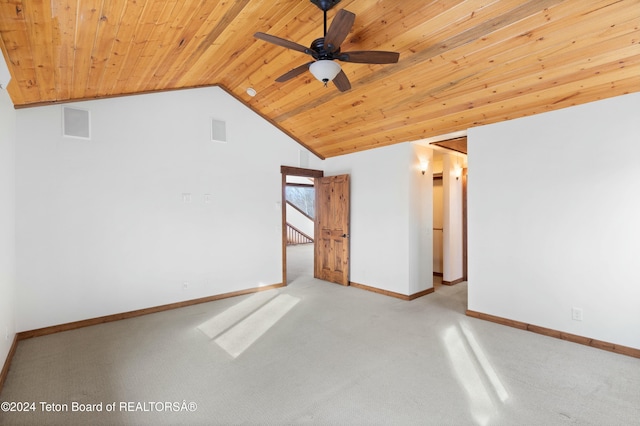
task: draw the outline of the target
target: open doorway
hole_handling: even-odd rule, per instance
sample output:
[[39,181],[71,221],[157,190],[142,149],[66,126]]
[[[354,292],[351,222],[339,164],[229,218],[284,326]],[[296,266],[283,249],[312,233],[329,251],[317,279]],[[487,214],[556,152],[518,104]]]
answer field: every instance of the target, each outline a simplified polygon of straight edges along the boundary
[[444,267],[443,232],[444,231],[443,220],[444,209],[443,182],[442,173],[434,173],[433,178],[433,265],[433,282],[434,288],[438,288],[442,284],[442,280]]
[[313,277],[314,271],[314,246],[315,230],[314,232],[316,210],[315,201],[315,180],[323,176],[323,171],[282,166],[281,170],[282,176],[282,209],[283,283],[289,284],[301,277]]
[[459,152],[448,152],[441,147],[433,153],[433,284],[436,291],[443,285],[451,286],[467,280],[467,244],[466,213],[467,181],[466,154]]
[[298,176],[286,176],[285,195],[286,213],[285,224],[286,228],[287,266],[287,285],[303,276],[312,276],[314,259],[315,209],[315,196],[314,177]]

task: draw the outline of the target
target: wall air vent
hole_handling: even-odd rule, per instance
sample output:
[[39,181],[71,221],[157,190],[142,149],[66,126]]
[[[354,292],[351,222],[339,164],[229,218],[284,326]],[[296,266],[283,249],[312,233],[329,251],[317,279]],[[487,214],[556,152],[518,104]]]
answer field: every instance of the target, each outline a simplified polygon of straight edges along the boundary
[[68,137],[86,139],[91,139],[90,116],[90,111],[68,107],[63,107],[63,136]]
[[211,119],[211,140],[218,142],[227,142],[226,131],[226,122],[221,120]]

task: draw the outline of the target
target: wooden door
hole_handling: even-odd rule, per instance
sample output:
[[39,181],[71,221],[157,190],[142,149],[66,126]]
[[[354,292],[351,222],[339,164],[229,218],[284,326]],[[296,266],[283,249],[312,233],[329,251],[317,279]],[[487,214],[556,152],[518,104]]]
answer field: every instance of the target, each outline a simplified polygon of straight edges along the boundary
[[324,177],[316,179],[316,200],[314,277],[343,285],[349,285],[349,212],[350,198],[349,194],[350,176],[346,175]]

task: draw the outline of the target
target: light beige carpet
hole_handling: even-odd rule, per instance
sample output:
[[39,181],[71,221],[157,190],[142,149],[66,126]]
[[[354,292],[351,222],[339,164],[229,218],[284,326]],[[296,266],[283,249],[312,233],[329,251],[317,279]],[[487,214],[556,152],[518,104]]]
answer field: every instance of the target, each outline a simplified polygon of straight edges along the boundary
[[[315,280],[303,271],[286,287],[261,296],[249,295],[23,341],[18,346],[0,401],[35,403],[35,412],[0,412],[1,425],[164,425],[297,424],[552,425],[640,425],[640,360],[466,317],[466,282],[452,287],[439,287],[433,294],[408,302],[361,290]],[[72,411],[74,402],[102,409],[97,412]],[[61,412],[43,412],[43,408],[63,408]],[[221,336],[227,336],[227,347],[220,344]]]

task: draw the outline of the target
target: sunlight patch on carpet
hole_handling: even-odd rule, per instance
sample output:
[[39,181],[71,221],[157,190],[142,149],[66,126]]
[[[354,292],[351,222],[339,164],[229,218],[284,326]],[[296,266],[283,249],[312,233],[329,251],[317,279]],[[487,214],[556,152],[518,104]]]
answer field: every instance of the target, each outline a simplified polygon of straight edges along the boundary
[[452,367],[452,371],[460,384],[467,394],[469,405],[469,409],[477,424],[482,426],[487,425],[498,412],[483,382],[479,369],[469,348],[465,343],[465,339],[459,329],[452,325],[446,329],[442,335],[443,342],[447,352]]
[[485,375],[492,385],[496,395],[503,403],[509,399],[509,395],[494,369],[472,333],[464,324],[461,324],[461,330],[478,363],[479,363]]
[[217,344],[235,358],[239,356],[283,317],[301,300],[288,294],[280,294],[230,329],[214,340]]
[[197,328],[211,339],[213,339],[240,322],[279,294],[279,290],[273,289],[256,293],[227,309],[221,313],[201,324]]

